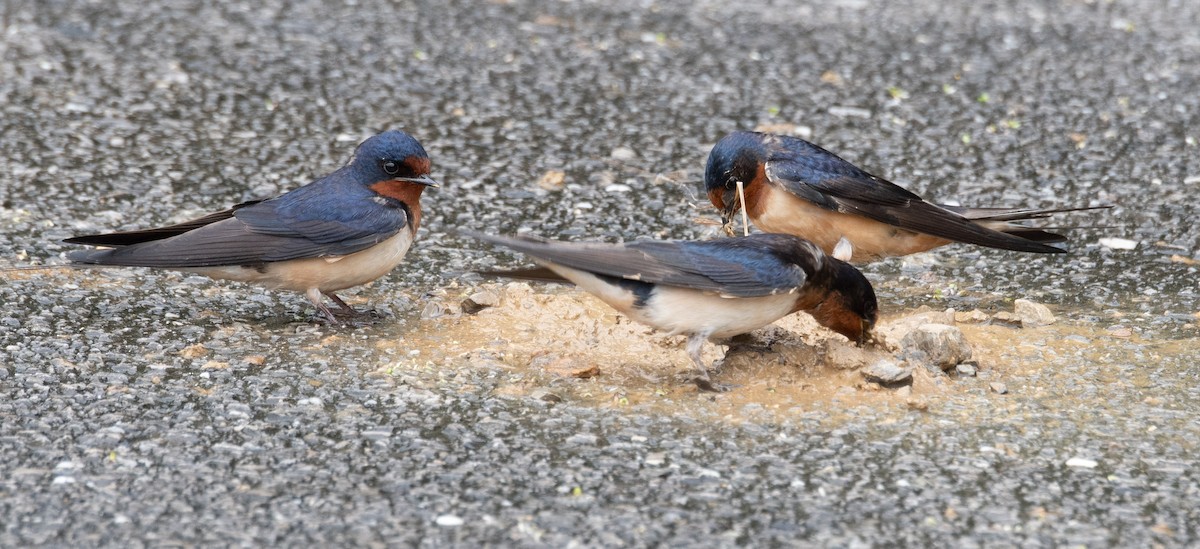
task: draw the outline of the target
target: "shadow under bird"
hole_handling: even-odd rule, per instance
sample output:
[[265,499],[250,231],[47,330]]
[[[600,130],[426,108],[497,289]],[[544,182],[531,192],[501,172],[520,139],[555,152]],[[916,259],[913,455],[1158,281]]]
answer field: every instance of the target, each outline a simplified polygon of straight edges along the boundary
[[[429,177],[431,163],[423,147],[409,134],[393,129],[363,140],[345,166],[311,183],[270,199],[250,201],[189,221],[159,228],[74,237],[63,242],[104,247],[99,249],[72,252],[67,257],[77,265],[147,267],[184,271],[221,279],[252,283],[270,288],[303,292],[330,322],[358,313],[333,293],[375,280],[393,270],[403,259],[414,240],[421,217],[419,199],[425,187],[438,185]],[[322,295],[330,298],[339,309],[333,310],[322,302]]]
[[871,284],[855,267],[826,255],[812,243],[790,235],[762,234],[707,241],[636,241],[622,244],[558,242],[526,237],[507,237],[470,233],[473,237],[529,255],[539,268],[504,271],[487,271],[480,274],[545,281],[572,283],[634,320],[670,334],[687,334],[687,352],[697,371],[696,384],[703,389],[714,390],[701,354],[703,343],[710,338],[726,338],[752,331],[799,310],[809,313],[821,324],[861,345],[869,338],[877,316],[877,301]]
[[[1106,208],[1111,206],[1054,208],[970,208],[934,204],[901,187],[865,171],[818,146],[799,138],[740,130],[723,137],[709,154],[705,175],[706,190],[711,203],[721,211],[727,228],[742,205],[736,185],[742,183],[745,213],[761,231],[791,234],[810,240],[829,253],[858,262],[922,252],[954,242],[960,242],[1008,250],[1041,253],[1064,253],[1062,249],[1047,244],[1067,241],[1064,236],[1018,222],[1058,213]],[[852,246],[852,257],[842,246]]]

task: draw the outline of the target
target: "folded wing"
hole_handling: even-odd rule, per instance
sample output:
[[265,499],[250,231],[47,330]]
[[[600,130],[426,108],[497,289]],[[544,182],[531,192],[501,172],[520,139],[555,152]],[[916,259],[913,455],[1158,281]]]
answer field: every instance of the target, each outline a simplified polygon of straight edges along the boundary
[[639,241],[622,244],[557,242],[525,237],[513,238],[471,233],[474,237],[519,251],[540,260],[598,274],[645,282],[713,292],[732,297],[755,297],[791,291],[804,285],[807,278],[806,270],[799,265],[784,260],[770,248],[751,245],[744,238],[771,237],[779,235],[754,235],[740,239],[727,239],[697,242],[679,241]]
[[244,204],[191,221],[155,230],[128,232],[124,236],[100,235],[73,238],[67,242],[111,246],[115,248],[75,252],[68,256],[76,262],[88,264],[181,268],[258,264],[304,258],[340,256],[363,250],[394,235],[408,225],[408,215],[403,208],[383,205],[375,201],[365,188],[361,192],[323,193],[319,192],[291,193],[275,199]]
[[785,158],[776,156],[767,162],[766,173],[772,184],[780,186],[789,192],[830,210],[858,215],[901,228],[956,241],[1018,251],[1049,253],[1061,253],[1063,250],[985,227],[956,213],[925,201],[918,196],[890,182],[874,176],[811,144],[805,144],[815,150],[806,154],[793,154]]

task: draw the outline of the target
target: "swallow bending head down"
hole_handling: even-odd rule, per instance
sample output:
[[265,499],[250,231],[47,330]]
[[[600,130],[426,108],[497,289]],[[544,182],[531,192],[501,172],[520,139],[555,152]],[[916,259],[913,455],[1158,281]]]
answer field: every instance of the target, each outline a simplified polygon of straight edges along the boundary
[[333,292],[372,281],[388,273],[400,263],[414,240],[421,217],[419,199],[424,188],[437,184],[428,177],[431,162],[422,146],[409,134],[392,129],[362,141],[347,165],[309,184],[270,199],[250,201],[193,220],[159,228],[74,237],[64,242],[101,247],[69,253],[69,258],[78,265],[150,267],[198,273],[214,278],[247,282],[271,288],[303,292],[330,322],[336,322],[335,312],[322,302],[321,295],[329,297],[338,307],[337,314],[352,315],[356,312]]
[[859,344],[867,341],[877,317],[877,302],[872,286],[854,266],[828,256],[810,242],[790,235],[762,234],[707,241],[638,241],[621,244],[559,242],[524,237],[515,238],[469,233],[475,237],[531,256],[541,268],[483,273],[509,277],[573,283],[634,320],[670,334],[688,335],[688,354],[698,370],[697,384],[704,388],[712,387],[700,350],[708,338],[726,338],[757,329],[793,312],[806,311],[820,323]]
[[[792,234],[812,241],[829,254],[843,237],[852,247],[852,261],[861,262],[921,252],[956,241],[1015,251],[1046,253],[1065,252],[1046,243],[1064,242],[1066,237],[1016,222],[1043,217],[1060,212],[1095,209],[1091,207],[1036,209],[968,208],[933,204],[901,187],[865,171],[818,146],[798,138],[739,130],[724,137],[712,148],[706,167],[705,180],[707,195],[728,224],[743,205],[751,221],[762,231]],[[738,198],[737,183],[742,183],[745,204]]]

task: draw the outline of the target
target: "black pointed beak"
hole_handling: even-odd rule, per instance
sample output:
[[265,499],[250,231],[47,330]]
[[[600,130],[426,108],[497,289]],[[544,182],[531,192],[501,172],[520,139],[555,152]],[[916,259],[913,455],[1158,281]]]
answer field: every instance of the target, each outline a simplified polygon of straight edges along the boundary
[[393,178],[397,181],[401,181],[420,184],[436,188],[440,186],[438,183],[426,175],[415,177],[399,177]]
[[874,344],[879,343],[875,333],[873,332],[874,322],[869,320],[862,320],[862,330],[858,339],[857,344],[860,348],[861,347],[867,344]]
[[723,226],[731,227],[737,213],[741,209],[742,205],[737,194],[736,189],[726,189],[722,196],[722,202],[724,206],[721,213]]

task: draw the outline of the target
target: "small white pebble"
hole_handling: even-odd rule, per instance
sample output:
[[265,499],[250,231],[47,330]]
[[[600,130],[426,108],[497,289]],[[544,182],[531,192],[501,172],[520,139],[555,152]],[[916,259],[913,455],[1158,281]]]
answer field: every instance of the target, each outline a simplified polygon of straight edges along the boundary
[[1098,465],[1097,461],[1085,458],[1073,457],[1066,461],[1066,466],[1071,467],[1094,468]]
[[871,111],[863,108],[848,106],[833,106],[828,109],[829,114],[840,117],[871,118]]
[[447,527],[456,527],[464,524],[464,520],[458,516],[452,515],[441,515],[436,518],[435,521],[437,525]]
[[1098,240],[1101,245],[1111,249],[1128,250],[1133,250],[1137,247],[1138,243],[1137,241],[1120,238],[1102,238]]
[[618,147],[613,149],[610,154],[611,158],[618,160],[625,161],[633,160],[637,158],[637,154],[633,149],[626,147]]

